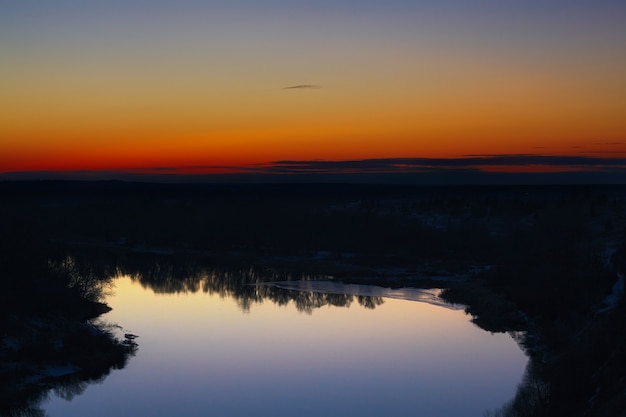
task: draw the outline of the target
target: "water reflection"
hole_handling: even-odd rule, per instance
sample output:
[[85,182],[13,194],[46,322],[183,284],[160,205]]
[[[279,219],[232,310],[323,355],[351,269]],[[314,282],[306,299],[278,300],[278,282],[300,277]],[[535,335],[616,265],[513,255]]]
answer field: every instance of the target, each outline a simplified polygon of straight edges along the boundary
[[[363,301],[363,306],[367,308],[372,308],[383,303],[385,298],[390,298],[422,302],[450,309],[459,310],[466,307],[459,304],[452,304],[445,301],[440,297],[442,290],[437,288],[426,289],[405,287],[401,288],[390,288],[371,285],[345,284],[341,282],[312,280],[297,280],[295,281],[285,281],[258,283],[257,286],[266,286],[311,293],[337,294],[352,295]],[[371,301],[372,305],[368,305]]]
[[352,294],[346,291],[314,291],[304,292],[299,288],[288,288],[277,285],[264,285],[269,283],[284,282],[293,282],[329,280],[329,276],[298,273],[285,272],[262,266],[207,266],[189,260],[181,261],[174,258],[146,264],[120,265],[116,269],[119,276],[130,276],[132,280],[153,291],[158,294],[191,294],[199,292],[233,298],[244,312],[249,311],[252,305],[269,301],[281,307],[293,302],[299,311],[310,314],[313,310],[326,306],[348,307],[355,302],[361,306],[371,309],[384,303],[383,297]]
[[[156,293],[136,277],[119,277],[110,305],[114,308],[105,318],[121,323],[141,337],[141,350],[127,369],[110,377],[104,384],[92,387],[69,403],[60,399],[52,399],[46,408],[51,417],[130,415],[316,416],[320,415],[475,416],[512,398],[526,361],[514,341],[504,334],[490,335],[470,323],[462,311],[398,299],[386,299],[374,309],[360,308],[357,295],[344,296],[339,304],[350,307],[316,309],[313,315],[300,313],[332,295],[274,288],[286,292],[287,303],[261,302],[251,304],[249,313],[244,313],[237,298],[202,291],[202,285],[194,292]],[[262,293],[272,288],[262,285],[244,285],[242,290]],[[376,301],[370,297],[363,304]]]
[[[36,318],[15,316],[1,320],[5,331],[2,340],[0,375],[0,416],[16,417],[45,416],[42,405],[53,394],[68,401],[82,394],[89,385],[102,383],[113,370],[124,369],[129,359],[137,353],[137,344],[132,338],[120,339],[114,336],[111,325],[100,322],[78,323],[61,318]],[[25,331],[11,332],[13,321],[18,321]]]
[[405,288],[390,289],[368,285],[363,286],[346,284],[333,280],[332,276],[279,269],[262,264],[247,264],[240,260],[217,264],[206,258],[181,254],[129,253],[120,254],[114,253],[100,253],[98,257],[91,256],[72,258],[75,267],[100,276],[117,277],[129,277],[135,282],[157,294],[194,294],[198,292],[235,299],[242,310],[248,312],[252,305],[268,301],[283,307],[292,301],[301,312],[310,313],[314,310],[326,306],[349,307],[354,303],[368,309],[372,309],[384,303],[384,298],[396,298],[424,302],[447,308],[461,309],[465,306],[451,304],[444,301],[439,297],[440,290]]
[[[102,385],[85,385],[90,379],[60,387],[45,407],[50,416],[171,415],[199,416],[208,414],[233,416],[326,415],[363,415],[382,414],[399,416],[421,414],[433,416],[458,415],[477,415],[510,399],[522,374],[526,359],[513,340],[504,334],[490,335],[470,323],[462,311],[436,306],[436,291],[401,292],[365,286],[340,286],[325,276],[278,271],[264,266],[212,265],[188,258],[162,257],[103,258],[104,262],[91,264],[94,273],[109,271],[116,277],[114,295],[107,300],[113,309],[104,319],[119,323],[141,337],[142,349],[124,372],[114,373]],[[408,300],[429,301],[417,303]]]
[[66,401],[71,401],[76,397],[84,393],[89,385],[102,383],[108,374],[108,372],[99,378],[82,379],[75,376],[39,384],[39,386],[32,386],[28,389],[22,391],[7,404],[0,408],[0,415],[7,417],[43,417],[48,416],[42,407],[45,402],[51,398],[51,393],[60,398]]

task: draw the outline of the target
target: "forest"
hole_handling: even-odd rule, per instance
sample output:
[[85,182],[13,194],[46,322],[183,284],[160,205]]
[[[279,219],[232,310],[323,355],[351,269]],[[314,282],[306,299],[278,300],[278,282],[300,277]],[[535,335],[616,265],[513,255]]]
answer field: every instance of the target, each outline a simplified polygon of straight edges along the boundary
[[[83,380],[102,378],[111,368],[123,366],[137,348],[133,335],[117,339],[110,329],[93,330],[92,319],[108,309],[102,302],[113,276],[127,274],[158,291],[228,291],[238,297],[243,307],[261,296],[283,303],[293,295],[270,288],[261,289],[241,284],[280,279],[330,278],[347,283],[361,283],[392,287],[443,288],[445,300],[465,304],[476,325],[493,332],[512,332],[530,357],[532,362],[514,400],[491,414],[501,416],[619,416],[626,408],[626,345],[623,288],[626,265],[626,186],[429,186],[334,184],[158,184],[86,181],[4,182],[0,182],[0,334],[2,338],[0,379],[4,388],[32,376],[32,370],[14,364],[28,362],[73,363]],[[27,399],[43,395],[40,388],[4,389],[0,393],[5,415],[28,415]],[[353,300],[329,295],[298,301],[304,310],[329,303],[345,303]],[[381,299],[358,299],[358,303],[373,309]],[[83,359],[100,351],[101,363],[94,364]],[[68,334],[55,335],[61,322]]]

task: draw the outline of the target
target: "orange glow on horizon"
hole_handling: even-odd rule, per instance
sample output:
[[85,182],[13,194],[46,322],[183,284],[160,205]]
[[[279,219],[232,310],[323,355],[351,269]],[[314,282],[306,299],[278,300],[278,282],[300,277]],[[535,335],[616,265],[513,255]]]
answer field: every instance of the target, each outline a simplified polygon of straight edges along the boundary
[[[536,135],[534,141],[522,133],[517,135],[506,131],[500,134],[510,134],[505,141],[496,131],[474,132],[421,132],[416,129],[381,129],[371,132],[325,125],[314,129],[281,129],[249,130],[243,129],[212,133],[204,133],[200,131],[137,135],[119,135],[115,141],[108,139],[105,134],[91,136],[89,141],[78,135],[62,135],[57,139],[37,140],[28,138],[4,144],[0,159],[0,172],[24,171],[135,170],[159,168],[212,167],[246,167],[286,160],[323,160],[336,161],[387,158],[459,158],[475,155],[510,155],[525,154],[548,155],[581,155],[593,157],[626,156],[626,141],[610,138],[601,142],[593,137],[576,136],[565,139]],[[232,172],[233,168],[215,169],[208,172]]]
[[260,11],[250,14],[232,4],[233,12],[221,14],[208,5],[178,6],[188,11],[184,19],[166,19],[167,14],[134,15],[125,7],[111,6],[111,16],[102,16],[88,6],[70,13],[36,12],[18,2],[1,18],[0,48],[6,52],[0,71],[0,171],[151,170],[159,168],[182,168],[191,173],[204,166],[211,172],[223,172],[286,160],[318,160],[339,161],[384,158],[462,158],[471,155],[539,155],[626,156],[626,56],[623,52],[626,30],[618,12],[579,13],[565,6],[557,13],[550,7],[535,16],[534,5],[524,14],[511,5],[484,13],[458,14],[443,1],[437,14],[421,13],[407,3],[370,5],[380,12],[360,15],[333,13],[329,3],[328,15],[300,11],[297,5],[285,3],[285,14]]

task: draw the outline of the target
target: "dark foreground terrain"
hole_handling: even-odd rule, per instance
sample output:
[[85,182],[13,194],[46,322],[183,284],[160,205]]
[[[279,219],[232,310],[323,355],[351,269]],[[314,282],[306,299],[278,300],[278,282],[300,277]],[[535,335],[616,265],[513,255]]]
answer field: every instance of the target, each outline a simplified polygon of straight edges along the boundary
[[[369,283],[391,287],[410,286],[445,288],[445,299],[466,304],[476,324],[492,332],[512,331],[532,360],[515,399],[492,415],[511,416],[626,416],[626,318],[623,291],[626,268],[626,186],[421,187],[326,184],[277,185],[169,185],[111,182],[0,182],[0,374],[0,415],[36,415],[42,411],[28,405],[54,388],[78,394],[82,382],[102,378],[112,369],[122,367],[136,348],[133,334],[120,341],[111,329],[97,327],[91,319],[107,310],[101,302],[111,278],[122,271],[138,277],[154,286],[183,287],[194,283],[171,281],[171,277],[200,265],[261,271],[288,277],[293,275],[331,276],[345,282]],[[88,361],[97,353],[100,363]]]

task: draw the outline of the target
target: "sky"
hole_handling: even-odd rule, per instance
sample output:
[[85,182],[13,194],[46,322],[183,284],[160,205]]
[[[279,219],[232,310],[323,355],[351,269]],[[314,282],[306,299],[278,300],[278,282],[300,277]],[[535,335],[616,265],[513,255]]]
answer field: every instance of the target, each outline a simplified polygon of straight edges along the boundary
[[462,169],[511,172],[625,171],[626,161],[626,1],[591,1],[385,0],[286,1],[110,0],[105,2],[68,0],[0,0],[0,174],[43,172],[113,172],[201,174],[243,172],[325,172],[346,170],[372,172]]

